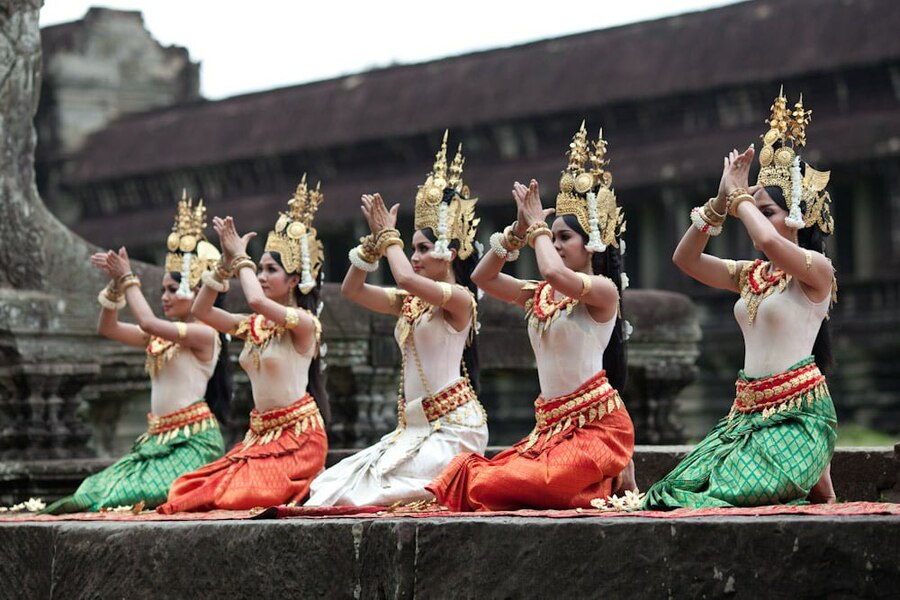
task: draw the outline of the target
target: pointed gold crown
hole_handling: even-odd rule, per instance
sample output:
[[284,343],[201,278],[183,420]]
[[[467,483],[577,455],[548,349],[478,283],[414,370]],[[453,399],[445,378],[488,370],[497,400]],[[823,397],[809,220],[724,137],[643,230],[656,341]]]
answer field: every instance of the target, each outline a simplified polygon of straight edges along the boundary
[[834,223],[830,211],[830,195],[825,189],[830,178],[830,172],[821,172],[804,163],[804,172],[801,180],[799,150],[806,145],[806,127],[810,123],[812,110],[804,110],[802,94],[793,109],[789,109],[782,88],[771,106],[771,115],[767,122],[769,129],[762,137],[763,146],[759,154],[760,170],[756,185],[778,187],[782,190],[789,213],[784,222],[797,229],[817,225],[826,234],[833,233]]
[[[586,248],[592,251],[604,251],[607,246],[619,247],[619,237],[626,231],[626,223],[623,209],[617,205],[615,193],[611,186],[612,182],[612,174],[607,168],[607,143],[603,138],[601,129],[591,152],[584,120],[574,136],[568,150],[569,161],[568,165],[561,175],[556,203],[556,216],[571,215],[576,217],[583,231],[590,236]],[[586,166],[590,160],[590,167]]]
[[278,252],[283,266],[288,274],[301,274],[300,289],[305,293],[314,287],[324,261],[324,248],[322,242],[317,239],[317,231],[312,225],[315,214],[324,199],[324,195],[320,190],[320,182],[313,191],[308,188],[305,172],[292,197],[288,202],[288,212],[280,212],[273,231],[269,232],[264,252]]
[[477,229],[480,218],[475,217],[475,205],[479,199],[469,197],[469,189],[463,180],[463,166],[465,161],[461,143],[451,164],[447,164],[447,147],[448,131],[445,131],[441,147],[436,155],[432,170],[416,194],[414,227],[418,230],[430,228],[438,238],[433,254],[449,260],[450,256],[448,245],[453,240],[458,240],[459,246],[457,254],[461,260],[468,258],[475,249],[474,242]]
[[207,241],[204,232],[206,225],[206,209],[201,198],[195,207],[192,199],[187,196],[186,190],[183,190],[183,196],[179,202],[175,221],[167,240],[168,253],[166,257],[165,267],[167,272],[177,272],[182,274],[182,289],[189,291],[198,287],[203,271],[213,268],[220,257],[219,251]]

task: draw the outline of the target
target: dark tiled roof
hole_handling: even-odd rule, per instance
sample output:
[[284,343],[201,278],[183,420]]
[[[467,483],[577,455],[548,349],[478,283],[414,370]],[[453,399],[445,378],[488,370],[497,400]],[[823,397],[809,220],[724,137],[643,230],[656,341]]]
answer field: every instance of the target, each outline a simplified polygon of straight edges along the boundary
[[314,149],[325,149],[438,130],[580,111],[610,104],[694,93],[751,82],[770,82],[861,65],[878,64],[900,58],[900,13],[895,0],[758,0],[707,11],[413,65],[393,67],[336,79],[209,102],[182,105],[122,119],[90,138],[71,180],[76,185],[84,183]]

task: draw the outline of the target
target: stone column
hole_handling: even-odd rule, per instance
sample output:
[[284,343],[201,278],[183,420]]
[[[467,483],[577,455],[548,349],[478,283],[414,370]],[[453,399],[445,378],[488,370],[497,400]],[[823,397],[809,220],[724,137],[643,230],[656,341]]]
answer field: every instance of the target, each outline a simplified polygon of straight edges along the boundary
[[[32,123],[39,97],[41,70],[41,49],[38,18],[41,0],[2,0],[0,18],[0,199],[0,353],[0,456],[7,458],[51,458],[84,456],[89,432],[76,416],[83,387],[99,375],[102,362],[111,355],[110,345],[98,344],[94,330],[96,319],[95,293],[105,283],[101,275],[88,267],[88,256],[95,249],[63,227],[46,209],[36,191],[34,175],[35,134]],[[123,358],[134,354],[116,349]]]

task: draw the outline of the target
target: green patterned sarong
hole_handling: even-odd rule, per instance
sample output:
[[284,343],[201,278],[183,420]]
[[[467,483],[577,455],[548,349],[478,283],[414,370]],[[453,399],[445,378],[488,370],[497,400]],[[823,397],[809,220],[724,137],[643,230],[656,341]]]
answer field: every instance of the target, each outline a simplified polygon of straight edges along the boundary
[[129,453],[102,471],[85,479],[74,494],[52,503],[41,512],[48,514],[97,511],[103,508],[132,505],[142,502],[148,510],[166,502],[169,488],[175,479],[221,457],[224,453],[224,442],[216,420],[203,400],[174,413],[160,418],[150,416],[149,431],[138,438]]
[[[643,509],[699,508],[803,503],[831,460],[837,436],[835,410],[824,380],[810,357],[798,363],[784,373],[764,378],[749,379],[740,371],[737,384],[739,392],[733,409],[669,474],[650,488],[643,501]],[[739,391],[768,381],[775,397],[786,396],[784,401],[763,400],[756,406]],[[810,388],[812,376],[820,378],[821,383]],[[780,387],[774,385],[791,379]]]

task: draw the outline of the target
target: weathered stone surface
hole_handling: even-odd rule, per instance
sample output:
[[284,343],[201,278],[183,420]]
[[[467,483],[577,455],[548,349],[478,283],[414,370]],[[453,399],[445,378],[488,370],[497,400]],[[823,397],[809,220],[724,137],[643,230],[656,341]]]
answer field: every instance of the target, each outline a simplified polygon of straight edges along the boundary
[[55,528],[42,526],[35,524],[21,523],[23,524],[0,524],[0,598],[7,599],[21,598],[25,599],[52,598],[51,572],[53,560],[53,548],[58,532]]
[[703,598],[892,597],[900,580],[900,518],[883,516],[825,518],[786,516],[769,518],[731,517],[694,519],[590,518],[411,518],[212,522],[102,523],[66,522],[31,524],[0,523],[0,539],[6,561],[2,568],[23,578],[29,588],[6,588],[7,597],[71,598],[76,597],[145,598],[176,597],[475,598],[628,597],[645,598]]

